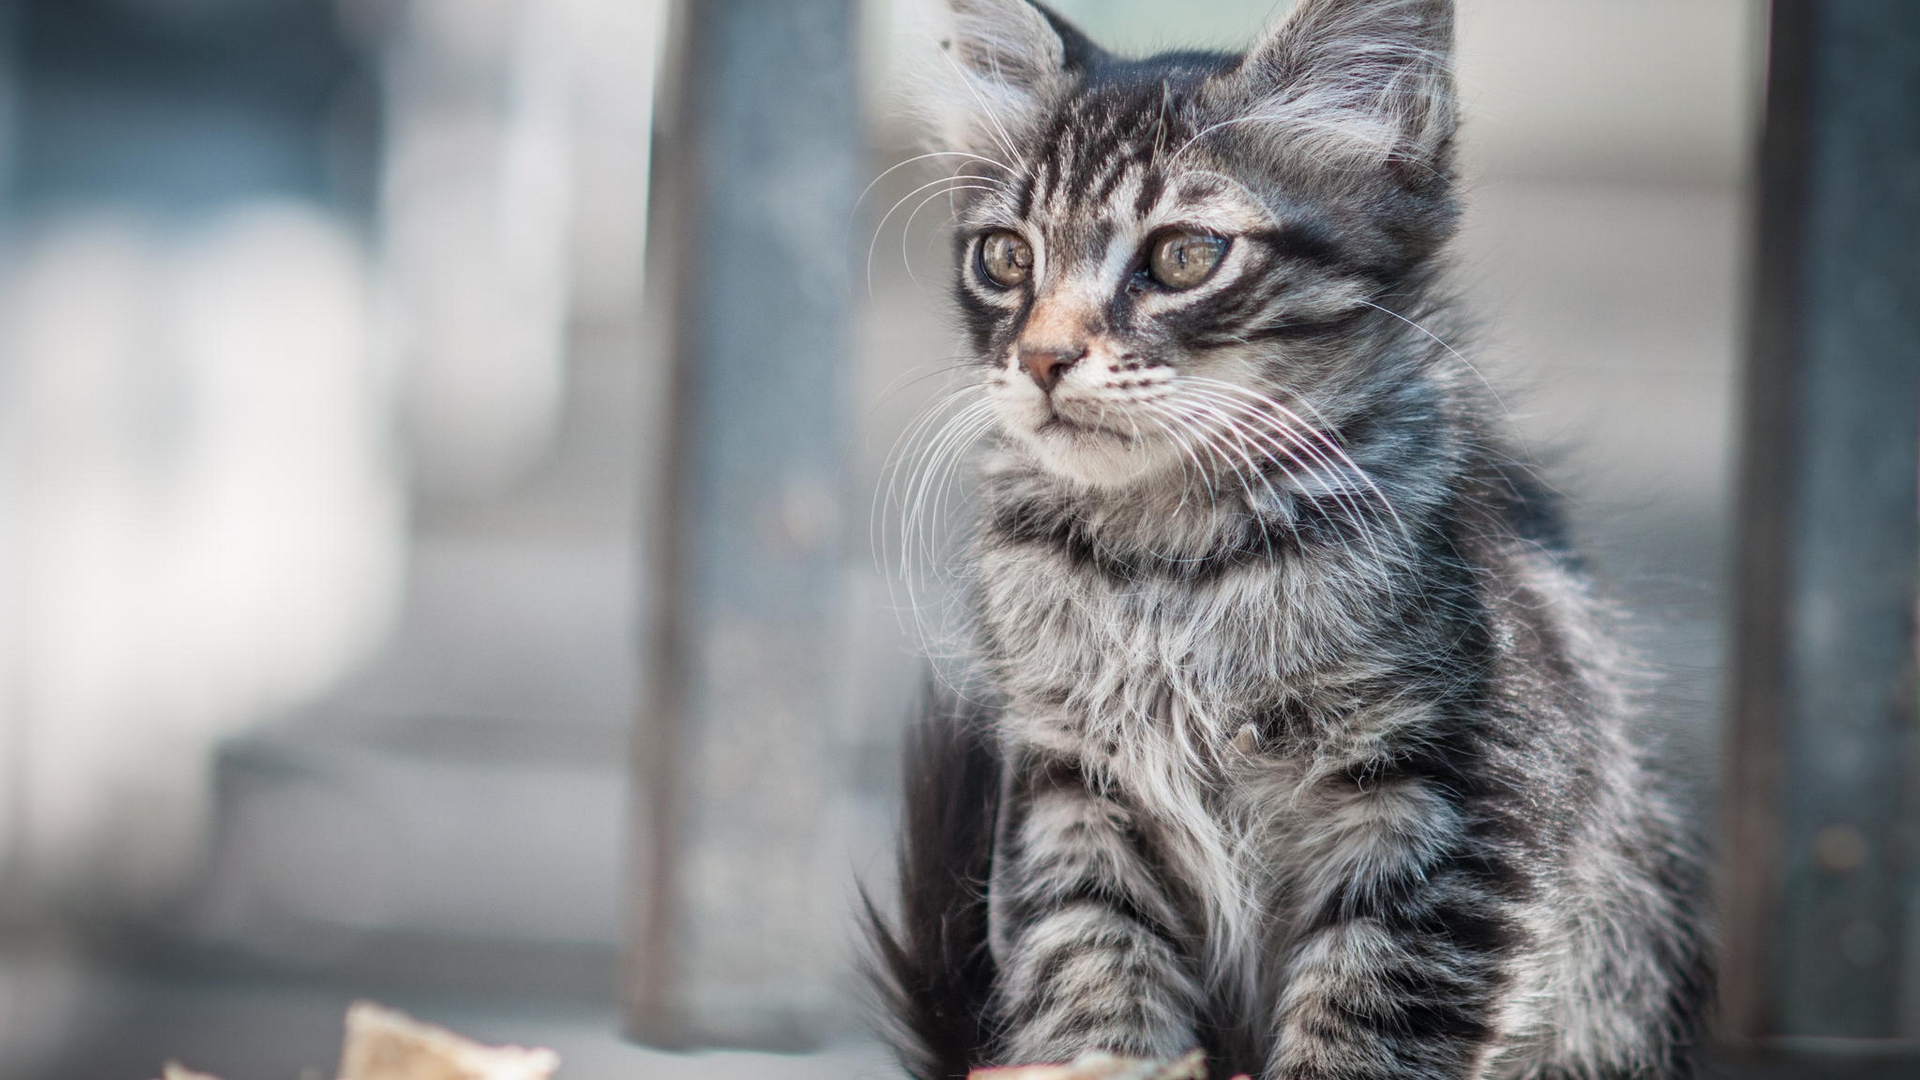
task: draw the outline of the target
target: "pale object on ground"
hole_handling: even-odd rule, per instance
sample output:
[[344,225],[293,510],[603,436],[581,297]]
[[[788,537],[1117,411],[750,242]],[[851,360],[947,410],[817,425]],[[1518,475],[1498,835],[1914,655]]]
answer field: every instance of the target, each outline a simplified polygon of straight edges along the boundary
[[1012,1066],[974,1070],[968,1080],[1206,1080],[1207,1073],[1204,1053],[1197,1049],[1175,1058],[1154,1060],[1118,1057],[1100,1052],[1086,1054],[1067,1064]]
[[[366,1000],[351,1004],[346,1015],[346,1034],[339,1074],[340,1080],[549,1080],[559,1064],[559,1057],[552,1049],[486,1046]],[[217,1080],[169,1061],[161,1080]]]
[[560,1062],[552,1050],[485,1046],[368,1001],[354,1002],[347,1012],[347,1035],[340,1071],[341,1080],[548,1080]]

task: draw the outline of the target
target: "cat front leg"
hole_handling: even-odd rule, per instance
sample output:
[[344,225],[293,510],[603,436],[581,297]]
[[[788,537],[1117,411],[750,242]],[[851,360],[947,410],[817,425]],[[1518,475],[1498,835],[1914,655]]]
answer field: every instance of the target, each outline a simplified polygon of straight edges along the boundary
[[1454,1080],[1481,1076],[1496,1041],[1516,933],[1508,917],[1516,882],[1499,851],[1466,830],[1445,786],[1411,778],[1360,783],[1342,778],[1319,807],[1301,842],[1300,921],[1285,959],[1285,975],[1278,1006],[1268,1080]]
[[1079,759],[1050,752],[1028,754],[1009,764],[1005,808],[990,889],[995,950],[999,971],[994,1011],[1002,1034],[997,1057],[1008,1064],[1065,1061],[1092,1050],[1144,1057],[1172,1056],[1195,1046],[1200,987],[1189,949],[1193,936],[1159,872],[1139,814],[1120,793],[1094,776]]

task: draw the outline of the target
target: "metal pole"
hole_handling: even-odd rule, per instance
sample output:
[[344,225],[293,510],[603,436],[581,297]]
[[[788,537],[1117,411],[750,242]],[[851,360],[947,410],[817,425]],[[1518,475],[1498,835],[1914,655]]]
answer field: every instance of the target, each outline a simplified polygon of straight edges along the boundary
[[1915,731],[1915,620],[1920,444],[1920,5],[1907,0],[1775,0],[1771,16],[1769,91],[1762,154],[1738,552],[1736,644],[1726,799],[1730,862],[1723,895],[1727,937],[1723,984],[1729,1037],[1766,1058],[1805,1053],[1809,1064],[1838,1056],[1898,1057],[1911,1052],[1920,1033],[1920,973],[1915,926],[1920,788]]
[[816,1042],[835,1016],[844,1016],[846,863],[835,859],[822,822],[844,773],[829,736],[842,701],[846,407],[853,349],[846,231],[858,189],[861,143],[856,81],[854,0],[693,0],[678,7],[680,34],[667,99],[677,110],[660,162],[665,191],[656,206],[653,310],[672,312],[672,343],[661,494],[653,518],[644,696],[636,743],[635,910],[625,999],[629,1032],[642,1041],[664,1046],[731,1045],[794,1049]]

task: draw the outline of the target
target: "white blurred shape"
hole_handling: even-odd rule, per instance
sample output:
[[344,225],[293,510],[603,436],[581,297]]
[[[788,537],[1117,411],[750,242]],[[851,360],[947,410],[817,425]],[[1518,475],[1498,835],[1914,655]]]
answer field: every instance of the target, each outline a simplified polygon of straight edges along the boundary
[[421,0],[390,53],[390,147],[385,209],[401,353],[408,373],[407,412],[417,472],[428,490],[474,495],[499,490],[520,477],[549,446],[561,401],[567,285],[566,247],[571,167],[567,138],[568,90],[561,5],[489,1],[470,5]]
[[638,317],[647,214],[655,81],[665,4],[632,0],[556,0],[569,19],[571,77],[576,90],[571,113],[575,170],[573,247],[574,318],[588,321],[630,323]]
[[403,502],[386,443],[388,392],[368,353],[364,259],[337,223],[296,204],[242,205],[202,225],[166,235],[134,217],[95,213],[48,222],[20,253],[10,294],[13,441],[7,451],[9,478],[19,489],[12,520],[17,603],[8,616],[16,649],[11,714],[14,885],[106,903],[137,902],[171,891],[203,836],[211,748],[221,735],[319,692],[371,647],[388,624],[402,566]]
[[566,388],[565,358],[570,321],[627,322],[636,316],[645,220],[653,74],[662,4],[620,0],[412,0],[386,50],[388,141],[383,210],[396,347],[406,372],[406,418],[417,479],[427,493],[477,497],[505,490],[537,464],[552,443]]

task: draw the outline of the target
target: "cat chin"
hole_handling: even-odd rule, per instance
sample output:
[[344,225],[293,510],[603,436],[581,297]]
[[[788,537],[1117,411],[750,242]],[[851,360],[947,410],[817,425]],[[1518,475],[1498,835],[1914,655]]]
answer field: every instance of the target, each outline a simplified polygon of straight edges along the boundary
[[1016,438],[1040,467],[1058,477],[1085,486],[1107,490],[1123,490],[1159,482],[1176,473],[1183,460],[1178,448],[1165,439],[1132,437],[1094,428],[1070,428],[1055,424],[1015,431]]

